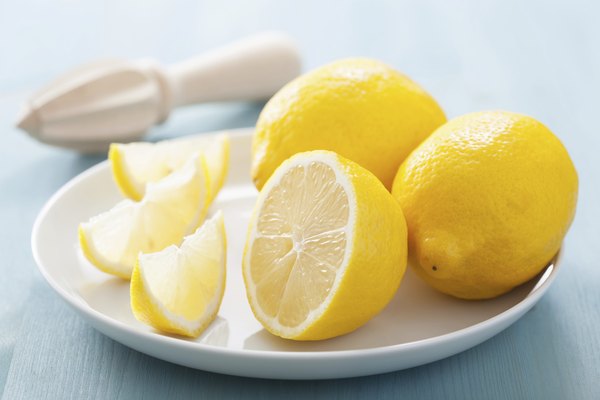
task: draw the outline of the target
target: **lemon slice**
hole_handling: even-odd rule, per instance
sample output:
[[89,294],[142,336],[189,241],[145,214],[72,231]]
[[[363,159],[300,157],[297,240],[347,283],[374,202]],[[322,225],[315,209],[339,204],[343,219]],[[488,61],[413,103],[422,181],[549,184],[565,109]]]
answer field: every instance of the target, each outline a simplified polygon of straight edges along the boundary
[[91,263],[104,272],[129,279],[139,252],[156,252],[170,245],[180,243],[184,236],[192,232],[203,222],[209,202],[208,172],[203,154],[189,159],[185,165],[172,174],[154,183],[148,184],[145,196],[139,203],[126,198],[110,210],[92,218],[88,222],[80,224],[79,231],[80,245],[85,256]]
[[109,156],[114,179],[122,193],[133,200],[139,201],[144,196],[146,183],[154,182],[168,175],[182,166],[194,154],[201,152],[205,155],[210,179],[210,202],[215,197],[223,185],[228,169],[230,145],[229,137],[225,134],[220,134],[215,136],[186,138],[167,140],[155,143],[139,142],[124,144],[113,143],[110,147]]
[[133,271],[131,283],[131,308],[136,318],[141,321],[163,331],[192,337],[196,337],[213,321],[216,316],[224,294],[226,271],[226,237],[222,213],[219,211],[215,216],[208,220],[194,233],[184,239],[180,247],[170,246],[159,252],[140,255]]
[[250,224],[243,260],[243,273],[249,302],[256,317],[269,332],[282,337],[299,340],[315,340],[329,338],[347,333],[361,326],[383,309],[393,297],[406,270],[407,254],[407,237],[406,224],[400,207],[383,185],[374,175],[354,162],[328,151],[313,151],[295,155],[283,163],[266,183],[259,195]]

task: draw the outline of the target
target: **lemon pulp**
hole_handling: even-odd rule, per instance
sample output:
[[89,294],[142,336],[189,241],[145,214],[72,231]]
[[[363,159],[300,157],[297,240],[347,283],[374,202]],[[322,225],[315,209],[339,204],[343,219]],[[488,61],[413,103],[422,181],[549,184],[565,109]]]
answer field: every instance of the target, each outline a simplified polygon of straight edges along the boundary
[[[321,162],[312,162],[307,165],[294,166],[282,179],[280,183],[266,198],[257,222],[257,237],[250,255],[251,277],[256,286],[257,300],[268,318],[286,327],[294,327],[309,319],[310,314],[316,312],[325,301],[331,291],[343,261],[349,239],[347,230],[350,208],[346,191],[337,180],[331,167]],[[305,204],[312,204],[313,208],[306,208]],[[289,191],[300,191],[290,196]]]

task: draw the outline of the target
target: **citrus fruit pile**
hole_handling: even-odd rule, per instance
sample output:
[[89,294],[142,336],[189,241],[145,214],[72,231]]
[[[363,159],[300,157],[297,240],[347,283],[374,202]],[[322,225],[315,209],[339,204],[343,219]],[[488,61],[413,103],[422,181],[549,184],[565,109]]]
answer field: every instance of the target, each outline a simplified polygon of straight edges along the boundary
[[[361,58],[340,60],[303,75],[286,85],[266,104],[259,117],[252,143],[252,161],[249,173],[259,192],[248,228],[245,248],[232,250],[243,254],[241,270],[249,303],[256,319],[272,334],[293,340],[320,340],[346,334],[364,325],[388,305],[399,288],[408,263],[432,288],[462,299],[488,299],[507,292],[541,272],[557,253],[573,219],[577,202],[578,182],[576,170],[564,146],[548,128],[529,116],[503,111],[473,112],[448,121],[438,103],[415,82],[379,61]],[[98,269],[131,280],[131,307],[136,318],[160,330],[193,337],[199,335],[216,316],[225,288],[226,240],[222,214],[218,212],[203,224],[208,208],[222,186],[228,169],[229,140],[223,136],[213,139],[199,138],[150,143],[114,144],[109,153],[114,179],[127,199],[80,226],[80,243],[84,254]]]
[[554,258],[575,214],[578,185],[576,171],[564,146],[544,125],[525,115],[497,111],[468,114],[446,122],[444,113],[432,97],[411,80],[376,60],[346,59],[321,67],[289,83],[268,102],[259,118],[253,142],[252,177],[260,193],[249,230],[243,269],[249,301],[258,320],[272,333],[288,338],[312,340],[333,337],[353,330],[378,313],[390,301],[405,270],[406,253],[418,276],[437,290],[463,299],[485,299],[501,295],[538,274]]

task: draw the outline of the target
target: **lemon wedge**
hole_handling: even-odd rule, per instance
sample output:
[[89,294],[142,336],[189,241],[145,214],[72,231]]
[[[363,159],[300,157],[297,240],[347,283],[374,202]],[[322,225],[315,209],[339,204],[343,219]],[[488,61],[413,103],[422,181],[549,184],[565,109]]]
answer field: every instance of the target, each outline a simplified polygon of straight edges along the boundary
[[145,196],[139,203],[126,198],[110,210],[92,218],[87,222],[80,224],[79,231],[79,241],[83,253],[90,262],[103,271],[129,280],[139,252],[155,252],[173,244],[179,244],[184,236],[194,231],[203,222],[209,203],[209,176],[204,155],[200,154],[190,158],[186,164],[170,175],[156,182],[147,184]]
[[353,162],[329,151],[312,151],[297,154],[286,161],[273,173],[259,194],[250,224],[243,260],[243,273],[248,299],[255,316],[267,330],[278,336],[298,340],[316,340],[334,337],[357,329],[381,311],[393,297],[405,272],[407,260],[407,233],[405,220],[401,208],[375,175]]
[[195,137],[166,140],[155,143],[139,142],[124,144],[114,143],[110,145],[109,156],[114,180],[121,191],[128,198],[138,201],[144,197],[146,184],[157,181],[182,167],[189,158],[200,151],[205,155],[210,179],[210,201],[212,201],[223,185],[228,169],[230,145],[229,137],[225,133],[214,136],[204,136],[200,135]]
[[216,317],[224,294],[226,271],[226,237],[222,213],[219,211],[215,216],[208,220],[194,233],[186,237],[180,247],[172,245],[159,252],[140,255],[133,271],[130,290],[132,311],[137,319],[161,331],[192,337],[198,336]]

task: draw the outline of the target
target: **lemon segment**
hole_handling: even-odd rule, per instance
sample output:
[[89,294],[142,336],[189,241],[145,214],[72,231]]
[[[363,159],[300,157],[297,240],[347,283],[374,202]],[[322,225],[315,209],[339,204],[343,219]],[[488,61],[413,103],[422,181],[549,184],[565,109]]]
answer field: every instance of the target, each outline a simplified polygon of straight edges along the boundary
[[193,234],[185,237],[180,247],[172,245],[159,252],[140,255],[133,271],[130,290],[132,311],[137,319],[161,331],[192,337],[199,336],[216,317],[224,294],[226,274],[226,235],[222,213],[219,211],[215,216],[208,220]]
[[230,147],[230,141],[228,135],[220,134],[215,136],[204,137],[200,135],[196,137],[160,141],[156,143],[140,142],[125,144],[112,143],[109,150],[109,156],[114,180],[121,191],[128,198],[138,201],[143,198],[147,183],[158,181],[183,166],[190,157],[199,152],[203,153],[206,159],[210,180],[210,202],[214,199],[223,185],[228,171]]
[[129,279],[139,252],[156,252],[170,245],[180,243],[183,237],[196,229],[204,220],[209,202],[208,195],[210,191],[208,173],[204,155],[196,155],[188,160],[186,164],[170,175],[154,183],[149,183],[144,198],[138,203],[126,198],[110,210],[92,218],[87,222],[81,224],[79,228],[79,238],[82,251],[88,260],[102,271],[124,278]]
[[243,260],[243,270],[248,300],[256,317],[269,332],[282,337],[299,340],[319,340],[347,333],[360,327],[384,308],[396,292],[406,267],[406,226],[400,207],[375,176],[355,163],[329,151],[313,151],[298,154],[283,163],[271,177],[259,195],[250,224]]

